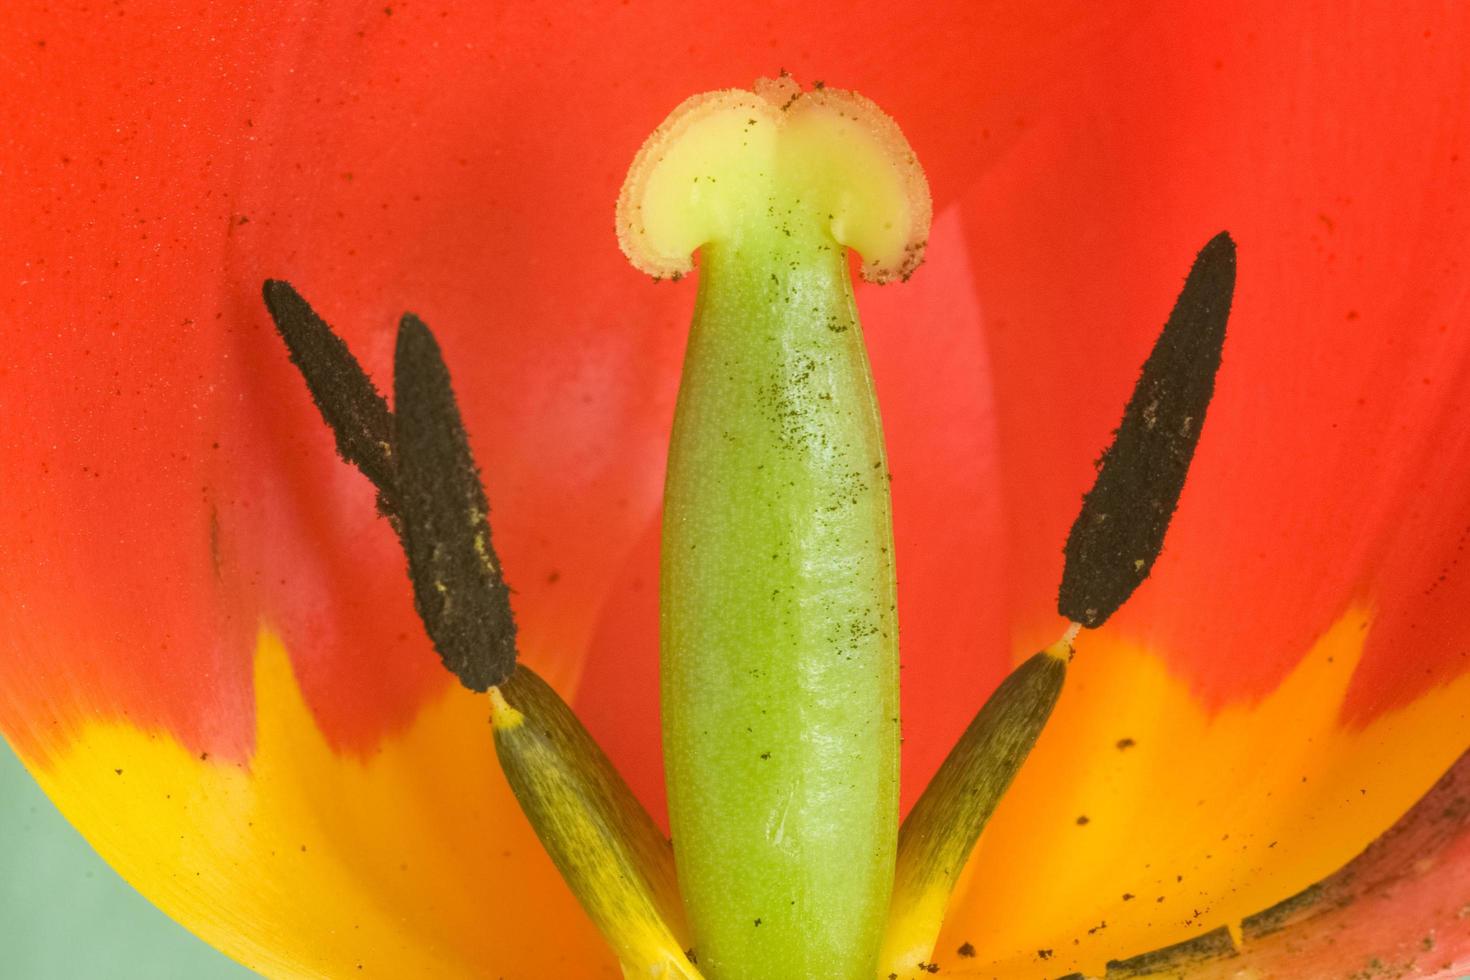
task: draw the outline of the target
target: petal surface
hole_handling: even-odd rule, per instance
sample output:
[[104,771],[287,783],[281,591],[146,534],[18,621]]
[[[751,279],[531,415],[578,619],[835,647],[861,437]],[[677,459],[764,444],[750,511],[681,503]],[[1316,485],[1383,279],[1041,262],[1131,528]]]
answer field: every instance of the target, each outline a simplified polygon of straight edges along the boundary
[[[1340,871],[1281,902],[1244,920],[1234,935],[1224,927],[1183,943],[1107,963],[1105,975],[1108,979],[1143,978],[1206,980],[1266,980],[1271,977],[1298,980],[1385,977],[1459,978],[1470,968],[1470,921],[1463,872],[1470,850],[1470,757],[1464,755],[1433,789],[1387,833]],[[959,976],[996,976],[995,966],[978,967],[976,958],[954,952],[941,973]]]
[[1240,274],[1223,367],[1189,483],[1153,576],[1101,632],[1081,639],[1073,676],[1051,727],[981,842],[940,950],[948,966],[966,941],[1004,977],[1101,974],[1107,962],[1224,928],[1316,882],[1353,858],[1418,799],[1470,744],[1470,666],[1458,625],[1470,588],[1461,558],[1470,521],[1470,406],[1461,395],[1470,371],[1466,144],[1470,75],[1459,53],[1470,34],[1464,9],[1427,4],[1410,12],[1299,4],[1290,11],[1250,4],[1162,9],[1137,17],[1116,46],[1095,51],[960,200],[993,381],[1013,657],[1033,652],[1061,632],[1053,607],[1064,536],[1138,370],[1200,244],[1224,228],[1240,242]]
[[[412,610],[400,555],[363,479],[340,463],[260,304],[261,280],[287,276],[318,308],[385,388],[397,315],[412,309],[436,329],[450,361],[488,488],[499,550],[512,579],[526,658],[568,693],[579,688],[588,719],[645,797],[658,804],[658,759],[651,684],[630,705],[618,696],[652,661],[619,670],[640,643],[620,627],[623,570],[650,567],[643,545],[657,516],[664,448],[692,292],[653,288],[617,255],[609,213],[626,164],[648,130],[686,94],[786,68],[861,88],[912,122],[938,172],[960,173],[980,136],[949,125],[954,106],[931,95],[957,78],[956,98],[996,110],[1072,46],[1097,44],[1101,26],[1064,8],[1019,17],[1030,5],[945,6],[898,25],[886,11],[810,4],[779,13],[691,12],[676,3],[584,7],[285,4],[261,10],[232,4],[10,5],[1,17],[0,210],[25,220],[0,241],[4,506],[0,534],[0,727],[64,810],[130,880],[201,935],[274,976],[367,969],[453,975],[507,965],[534,975],[534,951],[550,949],[561,975],[606,969],[570,899],[539,858],[489,766],[484,718],[439,668]],[[996,52],[979,71],[968,39],[983,37]],[[487,917],[481,934],[462,929],[466,908]],[[545,908],[539,927],[516,910]],[[348,939],[372,925],[380,939]]]
[[[1457,558],[1470,510],[1457,488],[1470,462],[1465,346],[1465,13],[1457,8],[1136,7],[1083,15],[1083,5],[955,5],[910,18],[811,4],[785,12],[693,14],[672,3],[583,9],[284,6],[265,12],[213,4],[6,12],[3,117],[3,211],[30,219],[4,244],[0,558],[0,725],[66,810],[135,883],[215,942],[280,974],[336,969],[282,923],[340,930],[453,896],[507,908],[480,880],[502,839],[515,843],[512,876],[569,910],[488,771],[487,735],[438,667],[413,615],[397,549],[362,479],[341,464],[259,307],[259,280],[288,275],[385,382],[396,315],[412,308],[441,335],[483,469],[529,659],[569,692],[647,801],[660,799],[649,609],[662,455],[692,290],[653,289],[617,256],[607,216],[625,165],[646,132],[685,94],[787,68],[865,91],[900,120],[929,172],[942,213],[931,263],[909,289],[862,296],[892,440],[905,628],[908,798],[1012,658],[1056,639],[1051,609],[1064,530],[1193,249],[1223,226],[1242,242],[1242,285],[1217,401],[1176,526],[1152,580],[1092,649],[1116,673],[1087,684],[1057,731],[1100,731],[1093,692],[1134,677],[1128,720],[1172,720],[1161,742],[1244,718],[1225,755],[1241,764],[1273,713],[1312,710],[1312,762],[1344,786],[1372,776],[1372,812],[1314,852],[1309,798],[1255,812],[1284,827],[1271,902],[1340,865],[1401,813],[1464,747],[1465,663],[1452,626],[1470,588]],[[281,893],[353,892],[342,908],[218,918],[269,852],[306,826],[326,866],[260,873]],[[480,969],[492,954],[444,912],[383,933],[405,968]],[[474,860],[416,859],[395,880],[367,842],[383,834],[458,841],[468,812],[492,826]],[[1078,738],[1018,785],[1013,827],[1054,804],[1035,787],[1118,754],[1113,740]],[[985,863],[986,841],[972,878],[1025,913],[1041,893]],[[1185,762],[1159,755],[1129,794],[1166,794]],[[510,918],[500,945],[530,962],[539,932]],[[271,730],[302,742],[301,760],[267,766]],[[1293,683],[1339,643],[1351,671]],[[1236,910],[1219,901],[1176,929],[1206,931]],[[370,818],[335,798],[352,790],[391,802]],[[464,796],[440,808],[427,772],[444,772]],[[175,779],[192,806],[149,810]],[[211,888],[189,890],[171,879],[191,861]]]
[[1470,966],[1470,922],[1463,870],[1470,858],[1470,757],[1463,757],[1420,804],[1361,856],[1331,878],[1245,923],[1241,953],[1192,966],[1191,975],[1207,980],[1229,977],[1395,976],[1462,977]]
[[268,976],[470,977],[492,967],[509,975],[622,976],[616,962],[575,903],[517,808],[496,762],[484,701],[456,687],[427,704],[405,730],[384,739],[370,758],[345,759],[326,741],[308,707],[280,638],[265,632],[259,637],[253,675],[256,704],[255,747],[247,764],[189,751],[168,732],[144,731],[124,722],[86,722],[58,755],[35,772],[43,788],[118,871],[168,913],[238,961]]
[[[665,11],[609,5],[593,23],[580,14],[315,6],[244,14],[227,5],[200,4],[185,18],[174,5],[131,7],[105,32],[93,31],[87,12],[16,7],[5,64],[33,101],[5,103],[6,210],[34,217],[23,236],[7,237],[5,457],[10,486],[2,573],[24,603],[7,607],[17,645],[52,627],[66,631],[5,661],[6,732],[34,756],[65,715],[111,713],[166,727],[188,744],[241,758],[250,750],[250,654],[262,612],[293,652],[305,696],[331,744],[365,751],[446,685],[413,625],[391,533],[373,514],[367,483],[339,462],[259,303],[264,276],[288,274],[383,383],[397,314],[412,307],[442,336],[490,490],[500,547],[516,578],[526,648],[543,669],[574,679],[609,586],[657,513],[664,445],[692,292],[656,289],[623,265],[603,220],[629,155],[660,114],[692,88],[770,70],[753,29],[798,70],[826,66],[893,104],[929,142],[936,169],[956,173],[976,136],[948,125],[953,106],[929,98],[948,74],[963,83],[955,97],[992,105],[1008,81],[1020,95],[1060,52],[1100,42],[1102,27],[1061,10],[1030,19],[1012,9],[936,11],[875,46],[857,44],[884,20],[874,13],[835,21],[819,5],[752,23],[733,12],[686,25],[687,46],[655,70],[640,53],[668,40]],[[971,43],[936,44],[959,28],[961,38],[995,37],[993,68],[963,73]],[[935,49],[918,74],[886,83],[911,48]]]

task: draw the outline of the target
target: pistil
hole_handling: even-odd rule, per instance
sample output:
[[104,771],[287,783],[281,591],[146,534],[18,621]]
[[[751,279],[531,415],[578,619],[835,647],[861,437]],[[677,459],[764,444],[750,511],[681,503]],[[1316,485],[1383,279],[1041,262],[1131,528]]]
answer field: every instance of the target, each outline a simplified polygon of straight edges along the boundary
[[635,160],[618,212],[624,248],[639,267],[663,275],[680,275],[698,247],[700,287],[676,413],[665,493],[662,578],[662,708],[670,815],[680,879],[702,967],[713,978],[870,978],[891,888],[897,828],[898,756],[897,623],[888,476],[878,412],[850,283],[846,246],[864,247],[872,279],[903,277],[917,264],[927,230],[928,202],[914,159],[891,122],[861,97],[829,90],[804,94],[787,78],[744,92],[716,93],[691,100],[673,114]]

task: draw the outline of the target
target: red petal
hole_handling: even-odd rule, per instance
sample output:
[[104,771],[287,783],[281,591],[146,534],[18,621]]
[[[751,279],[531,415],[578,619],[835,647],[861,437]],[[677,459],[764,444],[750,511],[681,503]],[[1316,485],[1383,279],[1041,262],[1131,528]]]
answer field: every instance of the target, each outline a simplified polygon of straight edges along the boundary
[[[789,69],[860,87],[927,132],[952,135],[955,104],[990,105],[1086,31],[958,3],[922,22],[895,22],[891,11],[805,6],[756,18],[733,8],[692,23],[686,5],[669,2],[588,13],[579,8],[318,5],[264,10],[202,4],[55,10],[38,4],[9,11],[0,59],[18,96],[0,105],[0,212],[24,217],[0,245],[12,281],[0,296],[7,351],[0,406],[7,514],[0,532],[0,724],[102,851],[171,910],[243,956],[272,947],[283,964],[329,955],[278,932],[305,901],[314,915],[333,909],[263,860],[241,879],[241,862],[210,843],[225,838],[269,850],[275,834],[238,827],[241,804],[280,807],[327,838],[362,842],[333,855],[327,879],[371,905],[375,889],[428,895],[435,876],[387,886],[359,805],[334,809],[320,795],[402,744],[442,765],[478,750],[456,741],[424,747],[421,727],[450,686],[413,615],[394,539],[374,513],[366,482],[341,463],[265,315],[258,292],[266,276],[287,277],[337,326],[370,371],[384,382],[396,315],[411,308],[436,328],[451,363],[490,494],[499,548],[514,586],[527,657],[570,688],[593,633],[617,611],[609,591],[657,514],[665,438],[691,292],[654,288],[618,257],[609,219],[615,192],[631,154],[651,126],[689,92]],[[153,799],[175,758],[231,768],[260,762],[253,663],[262,624],[282,637],[312,722],[339,769],[272,780],[250,768],[242,790]],[[389,790],[425,839],[504,800],[476,775],[460,813],[431,806],[413,765],[390,766]],[[251,874],[296,897],[239,920],[210,917]],[[619,759],[646,786],[657,740],[646,736]],[[183,863],[208,877],[201,890],[165,886]],[[977,72],[968,36],[992,40],[996,54]],[[961,171],[968,160],[939,151],[934,173]],[[916,71],[899,64],[926,47],[937,52]],[[438,897],[480,893],[458,880]]]
[[1460,53],[1470,20],[1461,8],[1396,9],[1390,18],[1343,18],[1340,7],[1257,5],[1140,17],[1117,43],[1092,52],[1004,159],[987,171],[964,202],[975,274],[991,341],[1017,626],[1040,622],[1048,639],[1063,536],[1140,365],[1200,244],[1224,227],[1240,242],[1239,282],[1219,385],[1189,483],[1155,574],[1118,618],[1116,628],[1161,650],[1215,704],[1264,695],[1290,671],[1308,646],[1352,601],[1370,602],[1377,612],[1372,641],[1347,713],[1362,722],[1470,669],[1450,631],[1470,595],[1470,569],[1457,561],[1470,527],[1470,498],[1459,490],[1470,465],[1470,403],[1458,395],[1470,369],[1463,322],[1470,311],[1463,256],[1470,241],[1470,154],[1463,162],[1470,77]]
[[[810,5],[756,23],[733,9],[668,33],[688,12],[671,2],[663,10],[611,7],[593,22],[581,11],[313,8],[309,14],[232,11],[126,8],[99,31],[87,11],[17,13],[6,52],[28,95],[5,106],[6,213],[28,215],[23,232],[1,244],[20,277],[0,300],[10,332],[4,444],[14,518],[0,533],[0,582],[26,602],[5,608],[13,665],[0,678],[10,733],[35,747],[41,731],[72,713],[121,715],[176,732],[190,745],[239,756],[249,749],[248,661],[258,618],[274,623],[292,648],[308,699],[334,744],[363,751],[445,683],[412,616],[390,533],[372,514],[365,481],[341,465],[266,320],[257,292],[265,276],[288,276],[343,334],[373,374],[385,378],[393,322],[411,307],[444,339],[483,468],[531,659],[573,667],[587,643],[608,584],[657,509],[663,448],[690,293],[655,290],[620,259],[606,217],[624,166],[648,128],[687,92],[779,69],[827,73],[893,102],[919,131],[948,132],[955,102],[993,103],[1007,80],[1039,71],[1038,61],[1076,42],[1054,24],[957,6],[951,17],[904,24],[877,10],[839,18]],[[996,38],[998,57],[976,73],[968,44],[930,44],[966,34]],[[891,52],[935,48],[918,75],[896,73]],[[929,98],[944,78],[959,81],[951,102]],[[965,166],[962,156],[940,152],[937,171]],[[894,48],[864,43],[881,28]]]

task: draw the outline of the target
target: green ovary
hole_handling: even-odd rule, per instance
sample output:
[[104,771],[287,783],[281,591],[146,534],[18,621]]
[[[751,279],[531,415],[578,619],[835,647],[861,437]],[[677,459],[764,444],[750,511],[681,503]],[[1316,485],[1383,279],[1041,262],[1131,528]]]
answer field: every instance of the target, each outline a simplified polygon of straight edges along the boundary
[[670,813],[680,883],[693,927],[700,968],[712,978],[870,978],[892,885],[898,809],[899,728],[894,568],[887,468],[871,377],[853,302],[846,253],[809,209],[775,194],[769,206],[751,206],[736,229],[702,248],[699,294],[673,432],[666,489],[662,569],[662,705]]

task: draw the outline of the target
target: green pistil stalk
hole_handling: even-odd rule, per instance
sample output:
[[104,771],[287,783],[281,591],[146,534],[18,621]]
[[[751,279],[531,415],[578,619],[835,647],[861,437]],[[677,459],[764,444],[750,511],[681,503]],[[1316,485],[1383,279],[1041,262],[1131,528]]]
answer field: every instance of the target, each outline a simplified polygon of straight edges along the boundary
[[702,256],[700,293],[672,439],[665,499],[662,589],[663,712],[671,823],[702,964],[717,976],[842,977],[868,975],[891,884],[897,820],[898,754],[897,630],[888,484],[878,414],[842,249],[828,236],[784,213],[737,242],[708,247]]
[[988,699],[945,760],[901,826],[895,886],[878,975],[903,980],[936,971],[932,953],[952,891],[986,823],[1038,739],[1060,695],[1077,632],[1106,622],[1147,576],[1159,554],[1190,465],[1213,391],[1234,291],[1236,257],[1233,239],[1223,231],[1200,251],[1173,310],[1146,363],[1069,536],[1058,602],[1059,613],[1073,620],[1062,640],[1021,664]]
[[917,262],[927,224],[927,193],[897,129],[864,99],[830,91],[803,95],[785,79],[752,93],[720,93],[691,100],[665,124],[636,161],[619,212],[624,247],[639,266],[661,274],[679,274],[690,247],[700,247],[700,288],[675,419],[665,494],[662,579],[662,694],[666,774],[676,859],[700,968],[714,978],[871,978],[892,886],[897,837],[899,734],[895,585],[888,477],[878,412],[850,283],[846,245],[864,242],[872,278],[906,274]]

